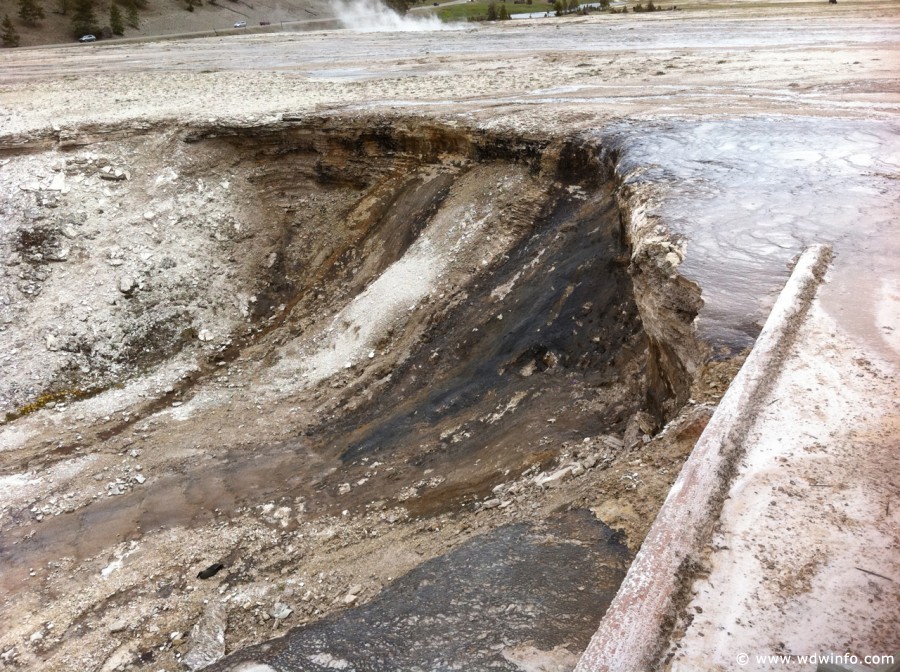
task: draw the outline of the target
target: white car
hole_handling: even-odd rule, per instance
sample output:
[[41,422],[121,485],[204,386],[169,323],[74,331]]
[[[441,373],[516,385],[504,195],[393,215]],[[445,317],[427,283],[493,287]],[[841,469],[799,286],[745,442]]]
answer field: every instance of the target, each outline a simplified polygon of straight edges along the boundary
[[79,42],[85,43],[88,42],[92,42],[96,41],[96,37],[90,33],[79,38]]
[[233,27],[236,28],[245,28],[247,24],[246,25],[246,21],[239,21],[234,23]]

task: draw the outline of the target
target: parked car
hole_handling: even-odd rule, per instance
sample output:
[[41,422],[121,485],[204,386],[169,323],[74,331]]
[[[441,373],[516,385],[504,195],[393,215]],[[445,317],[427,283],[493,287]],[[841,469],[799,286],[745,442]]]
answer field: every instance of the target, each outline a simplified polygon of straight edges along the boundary
[[246,21],[239,21],[234,23],[233,27],[236,28],[245,28],[247,24],[246,25]]
[[86,34],[79,38],[79,42],[85,43],[88,42],[93,42],[97,39],[94,35],[90,34]]

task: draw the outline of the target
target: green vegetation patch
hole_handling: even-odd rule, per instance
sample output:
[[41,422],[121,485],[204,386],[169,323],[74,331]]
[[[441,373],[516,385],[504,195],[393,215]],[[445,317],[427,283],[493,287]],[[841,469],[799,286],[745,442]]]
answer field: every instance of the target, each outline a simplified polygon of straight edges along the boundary
[[[488,15],[488,8],[490,3],[486,1],[477,1],[451,5],[442,5],[434,9],[437,15],[442,21],[484,20]],[[512,2],[496,3],[497,5],[504,4],[509,15],[522,13],[545,12],[554,15],[554,4],[550,3],[534,1],[533,4],[516,4]]]

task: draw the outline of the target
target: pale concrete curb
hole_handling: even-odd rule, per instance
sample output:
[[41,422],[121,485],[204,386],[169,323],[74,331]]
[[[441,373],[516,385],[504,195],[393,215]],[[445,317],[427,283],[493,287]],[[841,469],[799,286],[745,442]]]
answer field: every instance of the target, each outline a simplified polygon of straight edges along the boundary
[[774,381],[831,261],[831,246],[815,245],[803,253],[771,312],[749,356],[730,386],[677,478],[612,603],[574,672],[648,672],[658,667],[678,610],[682,606],[690,588],[690,578],[700,552],[709,540],[738,461],[743,453],[743,440]]

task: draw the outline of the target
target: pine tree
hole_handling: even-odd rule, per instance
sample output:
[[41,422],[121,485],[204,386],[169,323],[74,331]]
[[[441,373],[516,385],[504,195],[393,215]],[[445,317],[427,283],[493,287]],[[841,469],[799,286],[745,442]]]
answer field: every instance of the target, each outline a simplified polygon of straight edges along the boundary
[[2,32],[0,32],[0,41],[4,47],[18,47],[20,39],[18,34],[8,14],[5,16],[0,28],[2,28]]
[[93,0],[75,0],[72,21],[73,34],[77,37],[87,34],[91,34],[99,32],[97,26],[94,10]]
[[117,4],[112,3],[110,7],[109,21],[110,29],[114,35],[123,35],[125,29],[121,12]]
[[510,16],[506,7],[505,3],[502,3],[498,9],[497,16],[498,20],[509,20]]
[[66,15],[71,7],[71,0],[57,0],[55,13],[62,15]]
[[562,0],[555,0],[554,7],[555,15],[558,17],[563,15],[565,10],[565,6]]
[[134,0],[129,0],[126,6],[126,22],[131,28],[138,29],[140,24],[138,12],[138,8]]
[[44,10],[37,4],[35,0],[19,0],[19,17],[24,24],[31,27],[37,26],[39,21],[45,18]]

